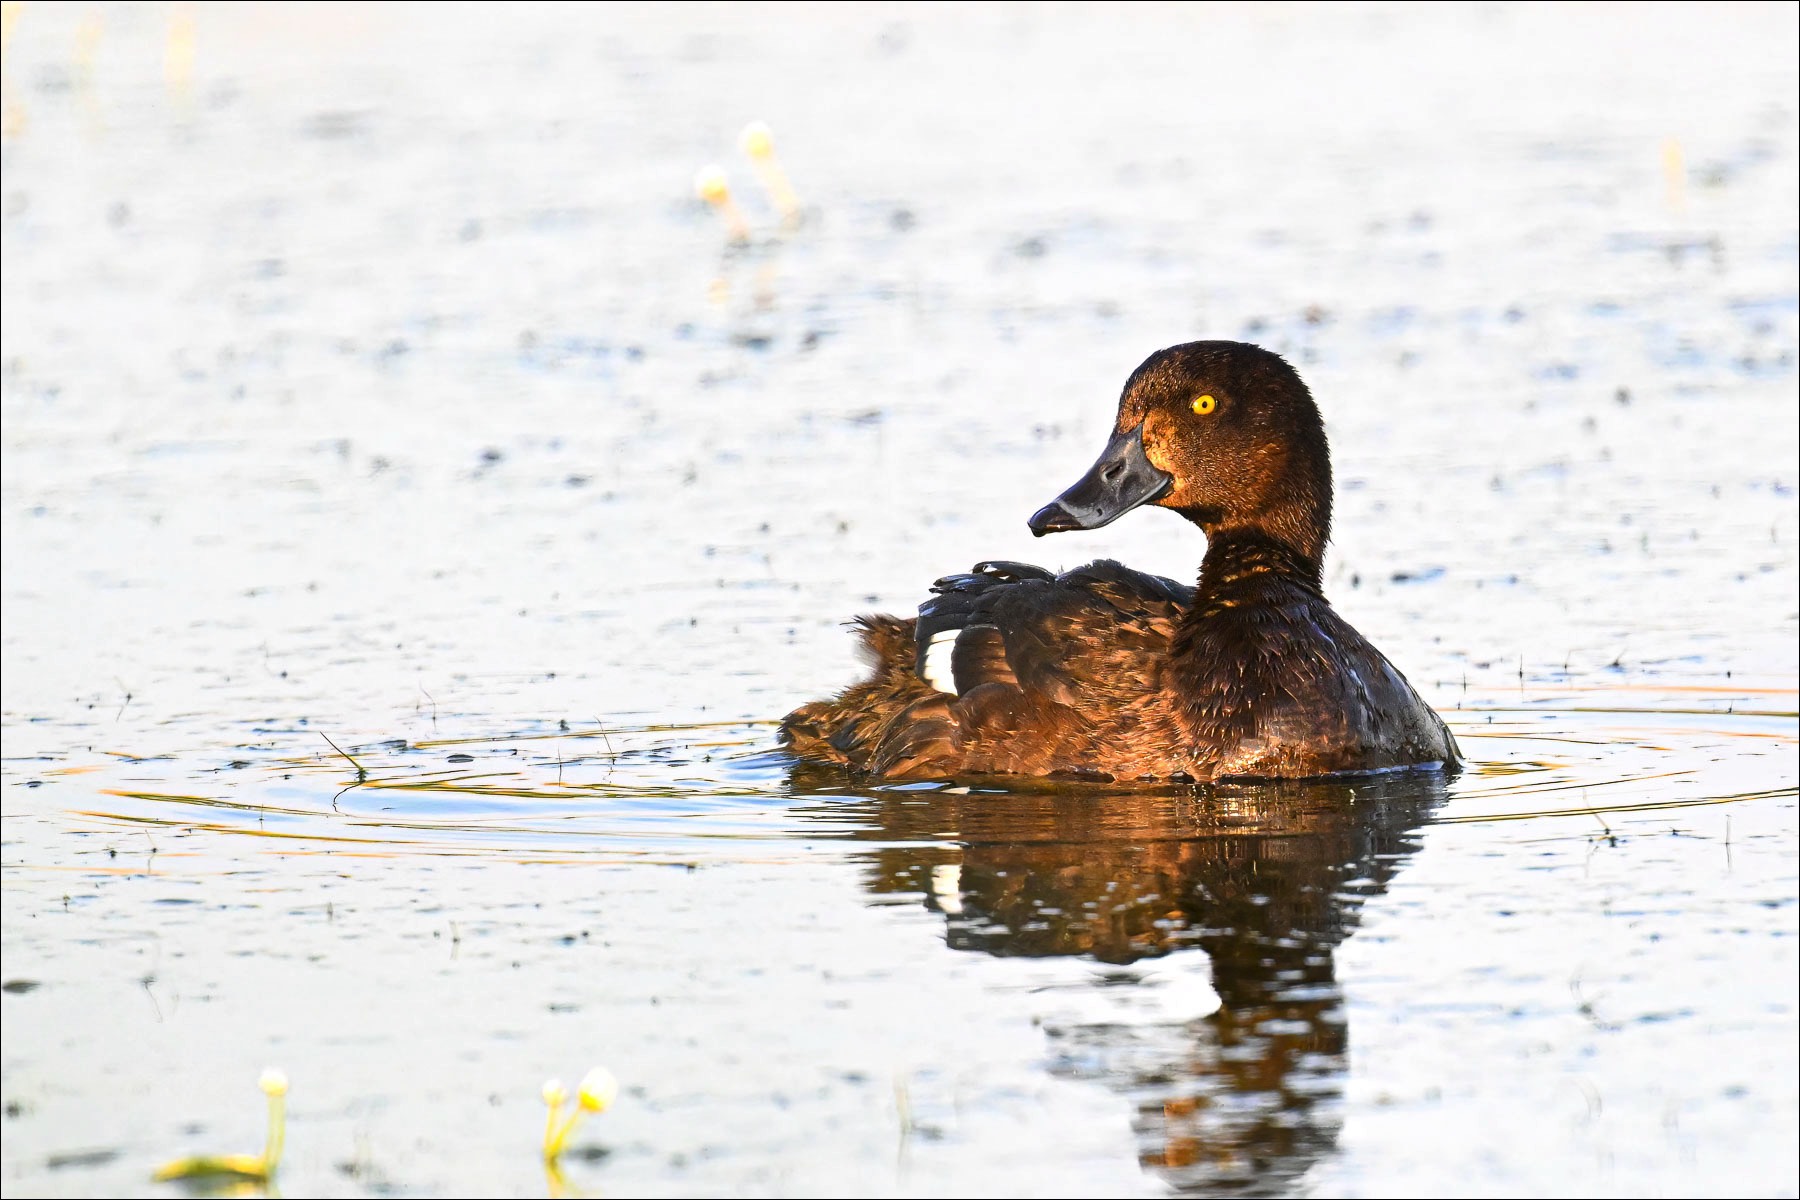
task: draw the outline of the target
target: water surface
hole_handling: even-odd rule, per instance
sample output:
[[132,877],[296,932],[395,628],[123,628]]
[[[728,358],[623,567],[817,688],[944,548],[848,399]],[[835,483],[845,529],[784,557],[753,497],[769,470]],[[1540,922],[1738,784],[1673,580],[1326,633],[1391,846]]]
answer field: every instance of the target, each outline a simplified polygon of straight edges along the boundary
[[[288,1194],[1796,1194],[1800,605],[1796,69],[1791,8],[927,10],[198,9],[188,69],[177,10],[30,6],[9,41],[0,210],[4,759],[3,1177],[9,1194],[166,1194],[149,1173],[177,1154],[255,1149],[265,1064],[291,1075]],[[1339,486],[1327,592],[1447,717],[1471,762],[1464,773],[1207,790],[869,784],[782,758],[772,720],[849,679],[851,613],[911,610],[932,578],[989,557],[1072,565],[1103,555],[1186,578],[1204,545],[1161,513],[1035,543],[1023,521],[1092,461],[1123,378],[1154,347],[1197,337],[1249,338],[1291,356],[1322,402]],[[626,1086],[555,1177],[539,1163],[540,1083],[603,1062]],[[770,121],[808,215],[783,231],[732,140],[754,118]],[[708,161],[725,162],[756,239],[738,250],[688,188]]]

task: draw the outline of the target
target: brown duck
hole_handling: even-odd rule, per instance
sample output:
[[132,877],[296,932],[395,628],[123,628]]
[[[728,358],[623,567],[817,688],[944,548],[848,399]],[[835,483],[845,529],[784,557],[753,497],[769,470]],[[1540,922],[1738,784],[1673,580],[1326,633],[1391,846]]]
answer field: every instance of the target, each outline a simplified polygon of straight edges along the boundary
[[1250,344],[1202,340],[1151,355],[1124,384],[1112,438],[1088,474],[1029,520],[1034,535],[1101,527],[1144,503],[1172,509],[1204,530],[1208,546],[1194,589],[1104,559],[1059,575],[1017,562],[988,562],[938,581],[914,620],[876,614],[857,619],[874,672],[835,698],[806,705],[784,718],[779,737],[797,756],[877,775],[913,778],[1003,774],[1131,781],[1323,776],[1415,768],[1455,769],[1459,751],[1446,726],[1387,659],[1331,608],[1320,587],[1332,496],[1328,447],[1320,414],[1305,384],[1282,357]]

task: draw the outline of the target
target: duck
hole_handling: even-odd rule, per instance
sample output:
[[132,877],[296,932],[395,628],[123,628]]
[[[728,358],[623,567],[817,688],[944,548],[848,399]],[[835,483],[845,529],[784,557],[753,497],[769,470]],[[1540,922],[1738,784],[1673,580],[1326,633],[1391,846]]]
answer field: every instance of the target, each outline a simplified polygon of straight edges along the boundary
[[1014,561],[987,561],[937,580],[913,618],[868,614],[854,620],[870,673],[834,697],[801,706],[781,721],[777,740],[798,760],[839,765],[856,774],[901,779],[1019,776],[1112,782],[1206,784],[1221,781],[1349,776],[1411,769],[1454,772],[1462,759],[1451,731],[1394,665],[1333,608],[1323,591],[1323,562],[1331,524],[1333,475],[1321,411],[1296,370],[1278,354],[1248,343],[1211,340],[1174,345],[1151,354],[1125,381],[1109,441],[1083,477],[1028,519],[1034,536],[1099,529],[1143,505],[1170,509],[1203,532],[1206,549],[1193,587],[1103,559],[1060,573]]

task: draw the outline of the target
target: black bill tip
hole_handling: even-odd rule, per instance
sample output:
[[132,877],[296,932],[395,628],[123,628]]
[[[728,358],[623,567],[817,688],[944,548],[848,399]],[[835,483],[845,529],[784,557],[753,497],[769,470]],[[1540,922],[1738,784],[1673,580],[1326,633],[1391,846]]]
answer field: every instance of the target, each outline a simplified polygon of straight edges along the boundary
[[1057,499],[1036,512],[1028,521],[1028,526],[1033,535],[1040,537],[1051,533],[1075,530],[1086,527],[1078,517],[1067,509],[1061,501]]

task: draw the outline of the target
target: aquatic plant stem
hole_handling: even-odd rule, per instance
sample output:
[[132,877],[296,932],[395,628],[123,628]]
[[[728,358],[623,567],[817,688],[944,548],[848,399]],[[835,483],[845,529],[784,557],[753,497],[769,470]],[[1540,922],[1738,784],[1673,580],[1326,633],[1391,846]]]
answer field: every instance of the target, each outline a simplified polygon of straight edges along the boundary
[[269,1124],[263,1157],[265,1176],[273,1176],[279,1164],[285,1146],[285,1092],[270,1092],[269,1097]]
[[320,731],[320,735],[338,754],[346,759],[356,769],[359,783],[367,779],[367,770],[351,756],[344,751],[327,735]]

